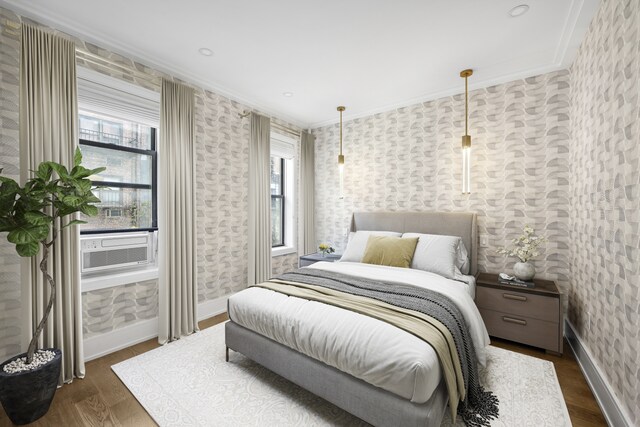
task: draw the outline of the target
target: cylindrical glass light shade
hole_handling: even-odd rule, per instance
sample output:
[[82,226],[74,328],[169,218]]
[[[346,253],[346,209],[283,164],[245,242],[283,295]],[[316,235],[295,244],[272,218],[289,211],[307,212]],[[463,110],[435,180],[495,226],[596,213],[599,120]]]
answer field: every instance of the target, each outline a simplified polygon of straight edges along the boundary
[[342,199],[344,198],[344,155],[339,155],[338,159],[339,175],[339,198]]
[[466,148],[463,148],[462,153],[462,194],[471,194],[470,183],[470,172],[471,152],[471,148],[470,147]]
[[471,170],[471,138],[468,134],[462,137],[462,194],[471,194],[471,185],[470,187],[471,180],[470,176]]

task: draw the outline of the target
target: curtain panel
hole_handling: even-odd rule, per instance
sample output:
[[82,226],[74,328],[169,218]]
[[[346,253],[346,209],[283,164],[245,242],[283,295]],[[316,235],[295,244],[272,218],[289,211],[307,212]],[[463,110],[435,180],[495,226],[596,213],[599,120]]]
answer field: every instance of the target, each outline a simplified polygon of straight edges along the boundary
[[198,331],[197,318],[196,214],[195,197],[195,102],[193,89],[181,84],[162,80],[160,127],[158,151],[159,168],[158,209],[159,233],[159,328],[158,341],[163,344]]
[[[23,24],[21,36],[20,85],[20,175],[23,183],[31,177],[31,173],[42,161],[54,161],[71,168],[78,135],[77,128],[78,117],[75,46],[73,42],[28,24]],[[85,373],[82,332],[82,306],[81,297],[79,227],[60,228],[76,217],[72,216],[55,225],[59,230],[57,241],[52,247],[48,264],[50,273],[56,280],[56,300],[38,345],[42,348],[54,347],[62,350],[62,368],[59,384],[72,381],[74,377],[84,378]],[[25,349],[46,308],[50,293],[39,267],[40,256],[23,259],[21,271],[24,328],[23,345]]]
[[248,236],[248,285],[264,282],[271,278],[271,220],[270,165],[270,118],[251,113],[249,156],[249,213]]
[[302,246],[301,250],[303,254],[309,254],[317,251],[317,245],[315,231],[315,153],[314,149],[315,141],[315,136],[306,132],[301,132],[301,154],[300,163],[301,167],[300,176],[300,197],[301,211],[302,233]]

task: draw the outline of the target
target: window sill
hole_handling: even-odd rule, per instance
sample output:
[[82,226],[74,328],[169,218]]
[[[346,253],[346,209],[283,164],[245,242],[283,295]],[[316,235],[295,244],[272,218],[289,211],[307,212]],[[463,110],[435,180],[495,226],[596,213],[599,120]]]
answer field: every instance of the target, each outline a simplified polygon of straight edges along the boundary
[[292,254],[297,252],[296,248],[295,247],[287,246],[282,246],[280,247],[272,248],[272,257],[282,256]]
[[85,292],[124,285],[139,282],[156,279],[159,277],[158,268],[155,264],[144,268],[132,270],[124,270],[113,272],[96,273],[81,277],[81,292]]

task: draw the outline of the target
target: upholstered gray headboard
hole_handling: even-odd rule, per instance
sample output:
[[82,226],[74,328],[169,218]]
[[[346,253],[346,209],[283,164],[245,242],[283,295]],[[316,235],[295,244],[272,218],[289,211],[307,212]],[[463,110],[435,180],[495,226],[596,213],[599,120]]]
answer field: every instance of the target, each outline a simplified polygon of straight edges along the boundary
[[477,248],[478,244],[477,227],[477,217],[476,213],[458,212],[353,212],[350,231],[364,230],[373,231],[392,231],[402,233],[412,232],[429,234],[459,236],[461,237],[470,255],[470,269],[469,274],[475,275],[477,271]]

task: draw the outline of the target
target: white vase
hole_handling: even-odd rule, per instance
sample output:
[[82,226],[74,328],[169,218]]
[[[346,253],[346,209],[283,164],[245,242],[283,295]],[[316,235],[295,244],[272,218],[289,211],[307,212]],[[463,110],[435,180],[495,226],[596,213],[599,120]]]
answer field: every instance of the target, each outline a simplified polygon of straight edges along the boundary
[[514,266],[514,273],[516,277],[520,280],[525,281],[530,281],[534,278],[535,274],[535,268],[531,263],[527,262],[516,262]]

